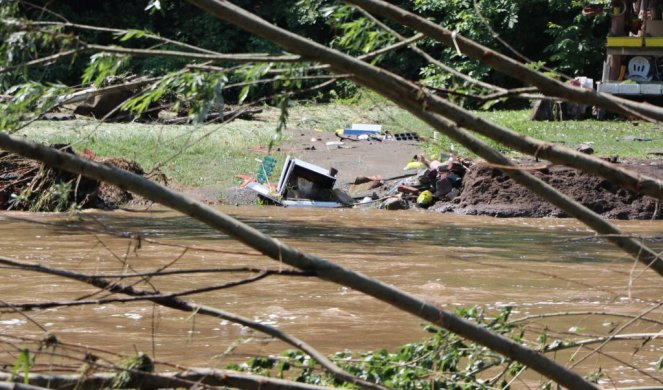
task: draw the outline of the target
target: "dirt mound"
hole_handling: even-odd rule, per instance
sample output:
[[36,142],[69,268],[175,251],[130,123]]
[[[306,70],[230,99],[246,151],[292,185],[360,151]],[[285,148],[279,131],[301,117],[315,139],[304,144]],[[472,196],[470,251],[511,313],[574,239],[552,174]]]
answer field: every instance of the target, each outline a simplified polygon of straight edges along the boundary
[[[554,207],[512,180],[501,171],[483,162],[473,166],[464,178],[462,191],[459,197],[450,202],[438,202],[432,209],[441,212],[451,212],[472,215],[485,215],[499,217],[569,217],[566,213]],[[663,219],[663,213],[658,207],[655,199],[620,188],[605,179],[586,174],[571,168],[554,166],[531,172],[536,176],[602,216],[613,219]],[[661,165],[631,163],[623,165],[632,170],[660,177],[663,170]]]
[[[113,209],[134,199],[132,194],[118,187],[49,167],[37,161],[24,158],[10,153],[0,152],[0,210],[53,211],[66,211],[73,205],[83,208]],[[144,171],[137,163],[121,158],[109,158],[105,159],[88,156],[97,161],[138,174],[143,175]],[[68,153],[75,154],[69,145],[54,145],[54,147]]]

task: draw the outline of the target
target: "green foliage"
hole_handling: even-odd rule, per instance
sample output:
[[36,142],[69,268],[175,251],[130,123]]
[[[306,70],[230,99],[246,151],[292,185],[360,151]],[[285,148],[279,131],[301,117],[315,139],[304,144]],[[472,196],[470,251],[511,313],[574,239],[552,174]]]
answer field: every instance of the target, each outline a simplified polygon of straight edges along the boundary
[[607,13],[591,19],[578,14],[571,23],[564,26],[553,22],[549,22],[546,34],[554,38],[553,42],[545,48],[544,52],[549,54],[549,61],[557,66],[560,71],[573,75],[580,75],[592,70],[587,68],[587,64],[599,64],[604,58],[605,35],[608,17]]
[[370,52],[393,42],[395,38],[386,31],[378,26],[371,20],[359,14],[354,7],[343,5],[326,7],[322,11],[322,15],[341,33],[331,41],[331,46],[346,49],[352,54],[364,54]]
[[130,29],[125,32],[115,34],[118,40],[122,42],[128,41],[132,39],[141,38],[145,37],[145,36],[149,33],[144,30]]
[[65,211],[71,207],[75,209],[75,204],[69,202],[72,194],[72,182],[59,182],[52,185],[35,200],[30,207],[30,211],[38,211],[47,210],[57,212]]
[[119,70],[126,65],[129,58],[128,56],[105,53],[96,53],[91,56],[88,65],[83,73],[82,82],[84,84],[92,83],[95,87],[101,86],[104,81],[116,75]]
[[149,373],[154,371],[154,364],[151,358],[147,354],[140,352],[135,356],[129,357],[121,366],[121,370],[117,372],[112,381],[112,388],[126,388],[131,384],[134,379],[134,375],[136,371],[140,371]]
[[273,65],[272,63],[259,63],[255,64],[249,65],[243,67],[239,69],[237,73],[242,79],[244,83],[248,83],[241,90],[238,99],[238,104],[242,104],[248,96],[250,91],[255,85],[254,83],[259,80],[269,72]]
[[9,1],[7,7],[3,4],[0,8],[0,70],[0,92],[15,84],[28,81],[31,75],[25,64],[29,61],[55,54],[73,47],[77,41],[74,36],[64,33],[61,26],[42,26],[38,28],[32,25],[22,18],[13,6],[14,2]]
[[[48,68],[38,67],[26,69],[19,64],[55,53],[65,48],[72,48],[80,42],[92,42],[102,44],[122,43],[127,46],[146,47],[147,38],[159,35],[221,52],[257,52],[280,53],[281,49],[272,43],[245,33],[183,2],[148,1],[138,4],[124,0],[82,6],[79,2],[64,0],[49,5],[51,9],[78,23],[125,28],[121,33],[74,30],[55,25],[38,25],[27,23],[28,18],[49,18],[49,16],[18,7],[15,1],[2,1],[8,5],[0,10],[1,24],[0,67],[20,65],[11,72],[0,73],[0,82],[5,88],[31,80],[50,82],[60,80],[67,84],[76,84],[81,80],[100,85],[111,76],[120,72],[156,75],[177,71],[186,65],[186,61],[173,58],[128,58],[124,56],[97,54],[89,58],[77,56]],[[604,55],[603,46],[608,24],[606,15],[590,19],[581,15],[582,1],[570,0],[416,0],[412,2],[395,2],[400,6],[417,13],[451,30],[512,56],[511,48],[530,58],[538,66],[554,67],[567,74],[581,74],[597,78]],[[239,5],[277,25],[354,55],[370,52],[394,42],[395,38],[380,25],[352,7],[327,0],[281,0],[270,2],[252,2],[242,0]],[[402,50],[372,59],[383,67],[436,88],[455,90],[462,93],[481,93],[479,89],[427,63],[417,55],[405,55]],[[485,65],[468,59],[454,48],[447,48],[428,39],[417,43],[435,58],[475,78],[509,87],[518,85],[518,81],[492,71]],[[287,84],[285,73],[272,84],[259,87],[255,83],[231,94],[241,102],[248,98],[268,96]],[[261,64],[242,67],[236,76],[246,82],[256,82],[270,66]],[[339,87],[330,92],[332,98],[349,98],[356,89]],[[380,20],[404,36],[410,36],[412,32],[382,19]],[[290,79],[302,72],[300,68],[290,67]],[[509,44],[508,49],[496,40],[497,36]],[[303,88],[293,82],[289,88]],[[466,104],[465,100],[454,98],[457,103]]]
[[[390,388],[400,389],[479,388],[503,387],[507,382],[505,377],[517,375],[524,367],[492,352],[486,348],[467,341],[452,333],[428,325],[426,329],[432,335],[421,342],[407,344],[391,352],[384,350],[360,353],[345,351],[334,354],[331,359],[349,373],[363,379],[375,382]],[[340,386],[339,382],[325,372],[309,356],[297,351],[289,350],[278,356],[253,358],[241,365],[233,365],[232,368],[263,375],[289,379],[317,385],[330,386]],[[510,337],[514,328],[507,323],[511,308],[504,308],[495,318],[487,318],[482,309],[474,307],[466,309],[460,308],[457,314],[471,320],[497,333]],[[482,375],[486,370],[499,366],[503,367],[503,374],[488,379],[489,375]]]
[[281,138],[282,134],[282,130],[286,127],[289,114],[288,108],[289,100],[286,95],[280,98],[279,106],[280,112],[275,131],[274,135],[270,141],[268,149],[270,153],[272,149],[277,141]]
[[29,381],[29,371],[33,364],[30,358],[29,349],[21,349],[17,357],[13,368],[10,377],[9,382],[14,382],[17,375],[22,368],[23,383],[28,385]]
[[223,101],[222,90],[227,80],[224,74],[190,71],[170,72],[137,96],[126,101],[121,108],[139,115],[166,96],[174,97],[177,101],[173,109],[178,110],[184,101],[189,115],[195,125],[204,122],[211,109],[223,110]]
[[6,101],[0,103],[0,131],[13,131],[27,120],[31,120],[48,111],[54,107],[59,97],[65,94],[69,90],[66,86],[59,84],[43,84],[35,82],[28,82],[16,85],[5,91],[5,95],[10,98]]

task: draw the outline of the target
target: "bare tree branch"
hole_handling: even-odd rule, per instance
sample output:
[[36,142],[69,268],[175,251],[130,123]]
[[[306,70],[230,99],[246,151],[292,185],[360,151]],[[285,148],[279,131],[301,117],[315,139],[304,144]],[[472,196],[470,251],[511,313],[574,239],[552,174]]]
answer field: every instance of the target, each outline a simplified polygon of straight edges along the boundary
[[[568,149],[520,135],[508,129],[479,118],[468,111],[421,91],[413,91],[414,86],[408,85],[401,81],[401,95],[407,92],[419,94],[419,105],[427,110],[431,110],[452,120],[460,126],[470,129],[518,151],[546,159],[555,163],[565,165],[601,176],[616,184],[634,191],[641,192],[657,199],[663,199],[663,181],[618,168],[613,165],[598,158],[582,154]],[[498,54],[468,39],[456,37],[456,42],[464,44],[483,55],[485,50],[490,60],[487,64],[501,70],[497,65],[505,63],[513,66],[537,80],[542,79],[547,83],[564,89],[564,97],[549,91],[552,87],[543,88],[535,84],[544,94],[564,98],[586,104],[594,104],[608,108],[605,104],[581,100],[586,96],[600,96],[595,93],[563,84],[510,59],[506,57],[495,60]],[[438,40],[445,39],[442,43],[453,45],[453,33],[411,13],[377,0],[356,0],[347,2],[356,4],[399,21],[412,28],[422,30],[426,35]],[[650,105],[629,102],[642,109],[659,111],[663,120],[663,109]],[[621,104],[626,104],[612,95],[601,95],[601,99],[612,101],[616,99]],[[519,75],[515,68],[507,67],[504,72],[511,75]]]
[[[199,368],[194,368],[183,372],[165,373],[149,373],[138,371],[132,371],[131,380],[126,387],[130,388],[151,389],[176,388],[198,388],[198,386],[220,386],[250,390],[328,390],[333,388],[285,380],[226,370]],[[35,374],[29,374],[28,382],[36,386],[18,387],[27,385],[6,382],[11,375],[4,373],[0,373],[0,385],[0,389],[34,390],[32,389],[54,388],[62,390],[70,389],[85,390],[93,390],[110,387],[116,373],[95,373],[85,377],[74,374],[49,375]],[[15,381],[22,381],[23,377],[20,373],[16,375]]]
[[[476,85],[489,90],[500,92],[506,92],[506,89],[473,78],[451,67],[436,59],[426,52],[418,47],[414,44],[410,44],[409,48],[432,64],[452,75],[463,80],[472,85]],[[372,21],[395,37],[402,42],[406,39],[399,33],[380,21],[361,7],[357,7],[357,10]]]
[[[49,274],[79,281],[113,293],[119,293],[151,301],[162,306],[177,310],[215,317],[235,322],[278,339],[301,350],[309,355],[337,379],[363,387],[378,390],[386,390],[385,387],[354,376],[344,371],[325,356],[307,343],[272,326],[254,321],[232,313],[208,306],[193,303],[182,300],[172,294],[159,294],[136,289],[131,286],[125,286],[101,277],[91,276],[72,271],[53,268],[37,264],[29,264],[0,256],[0,263],[18,266],[25,270]],[[209,287],[204,287],[196,290],[196,292],[211,291]]]
[[[578,365],[588,358],[594,353],[600,350],[612,340],[620,336],[620,332],[639,320],[639,318],[644,316],[662,306],[663,306],[663,302],[659,302],[658,304],[648,308],[637,316],[631,319],[625,323],[621,325],[612,331],[612,334],[604,338],[601,342],[601,344],[588,354],[582,358],[576,361],[574,361],[572,367],[574,367]],[[663,336],[663,331],[662,331],[655,337],[659,337]]]
[[[202,204],[142,177],[122,171],[110,166],[60,152],[4,133],[0,133],[0,147],[26,157],[38,159],[50,165],[120,186],[146,198],[177,210],[211,226],[260,251],[275,260],[303,270],[315,273],[318,277],[358,290],[485,346],[527,365],[535,370],[567,387],[593,389],[594,387],[577,374],[546,357],[507,338],[492,333],[483,327],[454,315],[420,299],[387,285],[315,256],[303,253],[272,238],[208,206]],[[215,309],[197,307],[198,312],[206,311],[213,315],[223,315]],[[189,311],[195,309],[189,303],[181,309]]]
[[193,53],[180,51],[166,50],[139,49],[116,46],[108,46],[92,44],[84,44],[84,49],[101,52],[124,54],[134,56],[157,56],[181,58],[216,62],[221,61],[244,62],[283,62],[290,63],[301,62],[302,58],[298,56],[286,55],[277,55],[253,53],[245,54],[246,53],[227,54],[217,53],[219,54],[197,53]]
[[[614,168],[604,161],[576,152],[561,148],[557,149],[549,144],[523,137],[512,131],[484,120],[459,107],[428,93],[420,87],[386,71],[359,61],[272,25],[227,1],[211,0],[188,0],[192,3],[219,17],[278,44],[291,52],[298,53],[331,65],[335,72],[353,73],[355,81],[382,94],[435,128],[490,162],[505,165],[513,165],[509,160],[489,146],[447,120],[428,111],[441,113],[455,120],[458,125],[466,126],[509,146],[527,144],[538,145],[530,154],[538,155],[544,151],[556,150],[552,157],[557,157],[558,162],[594,173],[598,171],[607,173],[609,180],[627,172]],[[578,219],[601,234],[622,234],[617,228],[590,210],[557,191],[552,187],[529,173],[517,171],[508,172],[513,179],[544,199]],[[663,261],[656,252],[633,239],[615,237],[610,240],[642,263],[663,275]],[[656,184],[655,191],[663,198],[663,182],[651,178]],[[632,178],[639,184],[642,177],[629,172]],[[617,184],[624,184],[624,180],[618,180]],[[581,160],[587,165],[579,166]]]
[[[43,21],[26,21],[26,25],[43,26],[58,26],[75,29],[94,31],[109,32],[117,35],[129,33],[129,30],[104,27],[73,23],[67,21],[63,23],[59,22]],[[143,38],[153,39],[163,43],[184,48],[203,53],[214,54],[219,54],[218,52],[206,49],[179,41],[170,39],[162,36],[146,32]]]
[[381,0],[347,0],[346,2],[362,7],[368,11],[382,16],[420,32],[433,39],[449,47],[457,47],[462,53],[499,71],[537,87],[543,94],[588,105],[595,105],[616,113],[626,115],[638,114],[647,118],[652,118],[658,121],[663,121],[663,109],[652,105],[642,104],[613,96],[567,85],[529,68],[515,60],[440,26],[424,18]]
[[557,343],[552,343],[544,348],[544,352],[553,352],[568,349],[575,348],[579,346],[583,346],[595,344],[602,344],[608,341],[631,341],[638,340],[638,341],[663,338],[663,333],[644,333],[624,334],[609,336],[603,336],[579,340],[569,341],[565,341]]
[[85,50],[81,46],[80,48],[72,49],[64,51],[48,56],[40,58],[35,59],[27,62],[6,67],[0,68],[0,74],[5,73],[24,67],[28,67],[38,65],[51,64],[61,60],[62,59],[72,56]]
[[541,319],[553,317],[568,316],[597,316],[620,317],[632,319],[635,318],[640,321],[652,323],[659,325],[663,325],[663,321],[659,321],[654,319],[641,316],[631,315],[621,313],[613,312],[585,311],[573,311],[569,312],[547,313],[534,315],[530,315],[510,320],[508,324],[515,324],[529,321],[535,319]]

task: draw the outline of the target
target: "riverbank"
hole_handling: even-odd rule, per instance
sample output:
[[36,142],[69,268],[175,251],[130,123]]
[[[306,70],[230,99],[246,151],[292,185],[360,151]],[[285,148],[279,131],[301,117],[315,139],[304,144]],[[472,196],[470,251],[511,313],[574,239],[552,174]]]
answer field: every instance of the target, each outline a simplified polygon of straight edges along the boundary
[[[431,129],[417,119],[377,98],[370,98],[354,104],[296,105],[289,108],[288,126],[279,135],[274,132],[280,113],[277,109],[267,107],[253,120],[237,120],[230,123],[198,126],[152,124],[104,124],[91,120],[80,119],[60,122],[40,121],[20,133],[36,140],[51,143],[70,143],[79,154],[87,149],[99,157],[123,157],[136,162],[148,173],[165,174],[170,186],[210,204],[254,204],[257,199],[254,193],[240,186],[249,177],[256,176],[260,160],[268,154],[278,160],[271,180],[276,180],[286,155],[290,155],[323,167],[338,169],[337,186],[347,191],[358,176],[377,177],[385,186],[374,193],[381,198],[399,182],[389,179],[418,172],[403,170],[416,154],[435,160],[441,153],[480,162],[467,150],[443,137],[436,137]],[[489,119],[527,135],[574,149],[584,144],[592,147],[597,156],[616,159],[629,169],[660,178],[661,162],[656,154],[663,150],[663,138],[657,125],[637,122],[604,122],[590,121],[568,122],[530,122],[526,111],[504,111],[480,114]],[[457,197],[437,203],[429,210],[466,214],[504,217],[527,216],[565,216],[511,182],[497,170],[480,165],[470,168]],[[624,219],[649,219],[656,209],[654,201],[615,188],[599,178],[576,180],[578,172],[550,166],[536,174],[606,217]],[[392,133],[410,132],[419,135],[419,141],[340,140],[334,133],[334,129],[347,127],[352,123],[378,123]],[[520,160],[525,157],[513,152],[505,152],[509,157]]]

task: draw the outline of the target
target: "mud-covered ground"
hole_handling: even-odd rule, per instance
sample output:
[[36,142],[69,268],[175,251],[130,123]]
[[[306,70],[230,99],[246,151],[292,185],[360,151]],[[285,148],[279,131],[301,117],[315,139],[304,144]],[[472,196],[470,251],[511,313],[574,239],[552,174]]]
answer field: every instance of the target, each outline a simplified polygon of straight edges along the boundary
[[[292,141],[281,147],[283,152],[325,168],[334,168],[338,170],[336,187],[348,191],[357,176],[378,177],[383,185],[368,192],[377,198],[397,194],[396,187],[403,182],[402,176],[416,175],[416,171],[403,169],[415,154],[425,153],[422,143],[414,141],[387,141],[367,140],[357,141],[341,140],[333,134],[290,128]],[[32,209],[36,202],[39,210],[62,210],[54,185],[60,182],[70,183],[70,197],[81,206],[110,209],[136,200],[124,190],[93,181],[81,179],[56,170],[44,170],[38,163],[12,157],[6,153],[0,155],[0,209]],[[564,213],[517,184],[500,170],[482,162],[475,162],[463,177],[460,194],[451,200],[438,200],[428,211],[474,215],[485,215],[499,217],[568,217]],[[522,162],[535,175],[602,216],[613,219],[662,219],[663,213],[655,199],[620,188],[604,179],[564,167],[548,165],[543,162]],[[255,204],[258,199],[255,193],[245,188],[212,187],[179,189],[200,200],[212,204]],[[620,161],[617,166],[645,175],[663,179],[663,159],[644,160]],[[143,170],[133,163],[120,158],[99,161],[141,174]],[[22,201],[15,194],[27,194],[36,199]],[[411,208],[416,208],[415,202],[410,199]]]
[[[422,143],[413,142],[344,141],[342,147],[328,146],[327,142],[339,140],[332,134],[295,129],[291,143],[284,146],[292,155],[325,168],[335,167],[339,171],[337,187],[347,191],[356,176],[380,176],[385,179],[382,187],[374,190],[378,197],[390,192],[399,182],[388,179],[413,172],[402,169],[415,154],[424,152]],[[463,178],[461,194],[452,200],[439,200],[427,210],[436,212],[503,217],[568,217],[567,215],[516,183],[501,171],[483,162],[476,161]],[[561,166],[548,165],[544,162],[524,161],[523,165],[531,168],[530,172],[604,217],[612,219],[662,219],[663,214],[655,199],[620,188],[603,179]],[[663,159],[643,159],[628,161],[617,161],[616,166],[663,180]],[[211,193],[221,193],[220,197],[225,204],[247,204],[256,202],[256,196],[248,189],[218,189],[206,189]],[[197,195],[204,195],[205,189],[196,189]],[[410,201],[411,208],[417,207]]]
[[[465,177],[461,194],[451,202],[437,202],[430,210],[441,212],[451,212],[472,215],[486,215],[500,217],[567,217],[567,215],[513,181],[501,171],[482,162],[473,166]],[[655,199],[617,187],[606,180],[566,167],[552,166],[531,172],[565,194],[606,218],[615,219],[661,219],[663,215]],[[618,163],[617,166],[649,176],[663,178],[663,160],[641,160]]]

